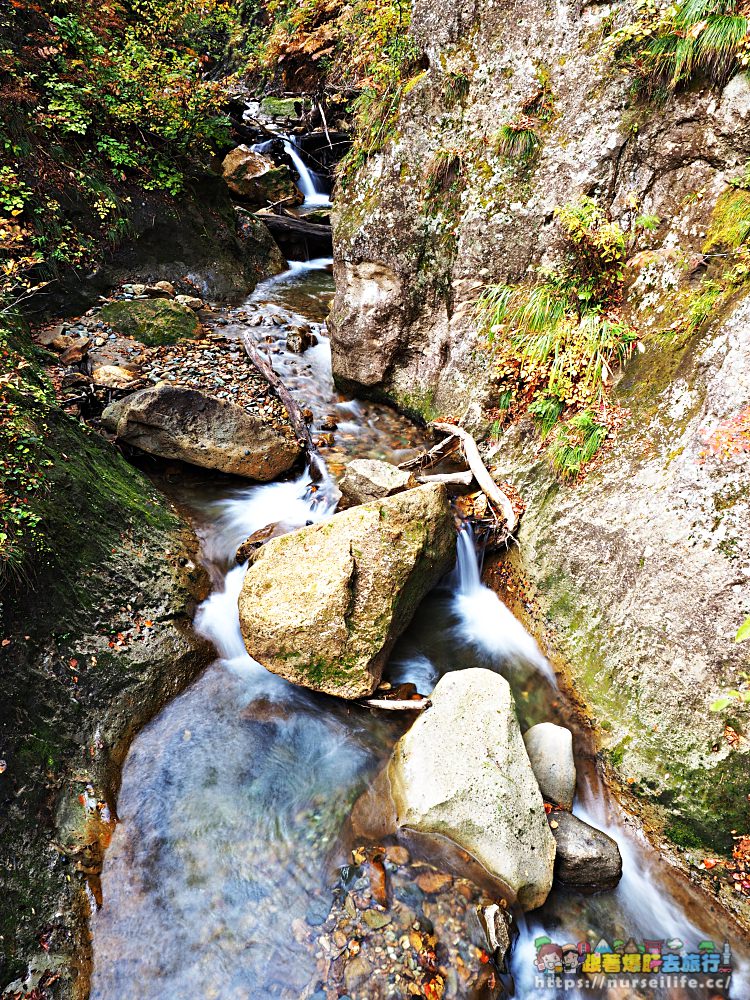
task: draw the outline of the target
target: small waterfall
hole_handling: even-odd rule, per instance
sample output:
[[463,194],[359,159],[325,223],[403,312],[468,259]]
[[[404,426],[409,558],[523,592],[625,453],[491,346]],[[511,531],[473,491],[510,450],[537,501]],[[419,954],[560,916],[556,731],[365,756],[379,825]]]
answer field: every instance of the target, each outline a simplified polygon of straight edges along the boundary
[[[311,171],[302,158],[296,145],[292,139],[281,134],[279,138],[282,142],[285,150],[299,174],[298,186],[305,199],[302,207],[330,207],[331,203],[329,195],[324,191],[320,189],[320,181],[318,175]],[[272,139],[251,146],[252,151],[262,154],[267,154],[271,151],[276,140]]]
[[456,630],[460,637],[488,655],[494,665],[506,662],[525,661],[556,686],[556,679],[549,663],[532,637],[495,593],[481,583],[479,559],[476,552],[472,530],[469,525],[464,525],[458,535],[458,558],[452,581],[455,590],[454,609],[460,619]]
[[305,199],[303,207],[328,207],[331,203],[328,194],[317,189],[317,175],[311,172],[301,157],[293,141],[289,139],[284,139],[284,148],[299,173],[298,185]]

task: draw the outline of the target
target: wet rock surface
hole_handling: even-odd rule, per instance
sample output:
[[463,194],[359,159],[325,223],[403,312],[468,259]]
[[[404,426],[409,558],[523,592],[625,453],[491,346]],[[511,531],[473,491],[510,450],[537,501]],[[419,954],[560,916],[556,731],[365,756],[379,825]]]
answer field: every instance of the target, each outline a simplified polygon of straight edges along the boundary
[[388,463],[376,460],[356,459],[347,466],[345,474],[339,485],[343,496],[342,505],[351,506],[394,495],[417,485],[417,481],[412,474]]
[[297,205],[302,202],[303,196],[295,184],[289,168],[285,165],[278,166],[268,157],[252,151],[245,145],[240,145],[226,155],[222,163],[222,174],[228,186],[234,195],[246,202],[261,207],[282,201]]
[[545,800],[552,802],[567,810],[572,808],[575,793],[576,775],[571,732],[566,728],[549,723],[540,723],[527,730],[523,737],[527,753],[541,792]]
[[446,492],[442,486],[428,486],[340,513],[326,521],[272,540],[257,551],[245,578],[239,602],[241,627],[248,652],[268,669],[306,687],[349,699],[371,694],[379,682],[386,659],[398,635],[407,627],[420,601],[452,566],[455,558],[455,530]]
[[557,847],[555,863],[555,878],[560,884],[583,893],[592,893],[614,889],[622,877],[622,860],[618,846],[612,838],[567,812],[555,812],[550,815],[550,825]]
[[102,423],[121,441],[161,458],[176,459],[206,468],[259,481],[269,481],[288,471],[303,452],[289,425],[280,428],[235,404],[219,400],[203,392],[183,386],[159,383],[153,387],[140,390],[110,405],[102,415]]
[[[416,834],[426,838],[443,838],[480,864],[487,876],[495,880],[510,903],[517,900],[522,909],[533,909],[544,903],[552,885],[555,844],[549,830],[541,796],[524,747],[509,685],[499,674],[476,667],[443,675],[430,697],[430,704],[396,745],[379,787],[366,794],[356,808],[364,819],[369,810],[385,816],[392,807],[392,823],[406,835]],[[392,803],[377,801],[387,791]]]

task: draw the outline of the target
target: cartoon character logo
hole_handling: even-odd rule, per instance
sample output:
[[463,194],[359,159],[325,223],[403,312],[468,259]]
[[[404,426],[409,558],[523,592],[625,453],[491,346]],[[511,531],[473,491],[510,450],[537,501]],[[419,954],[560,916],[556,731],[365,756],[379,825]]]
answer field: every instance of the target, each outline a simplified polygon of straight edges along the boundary
[[558,945],[553,943],[548,936],[544,935],[535,939],[535,946],[537,950],[536,959],[536,968],[541,972],[554,973],[562,971],[563,965],[563,949]]
[[575,974],[578,970],[580,958],[579,953],[578,946],[574,944],[567,944],[562,947],[562,961],[563,971],[567,974]]

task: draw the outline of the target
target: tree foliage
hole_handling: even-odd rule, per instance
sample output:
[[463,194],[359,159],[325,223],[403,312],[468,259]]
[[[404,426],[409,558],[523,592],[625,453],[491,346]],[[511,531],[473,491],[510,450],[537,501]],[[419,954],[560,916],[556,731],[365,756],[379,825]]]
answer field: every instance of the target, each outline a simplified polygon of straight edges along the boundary
[[236,18],[231,5],[214,0],[130,0],[125,4],[112,0],[60,0],[44,6],[27,0],[15,0],[0,13],[0,27],[4,40],[0,55],[0,98],[6,111],[0,131],[0,247],[4,255],[0,293],[22,295],[30,271],[48,276],[61,267],[89,267],[106,243],[117,242],[126,230],[129,197],[139,189],[160,190],[174,196],[182,190],[189,161],[201,159],[226,140],[228,124],[220,109],[224,96],[220,84],[203,79],[200,60],[202,51],[228,37]]

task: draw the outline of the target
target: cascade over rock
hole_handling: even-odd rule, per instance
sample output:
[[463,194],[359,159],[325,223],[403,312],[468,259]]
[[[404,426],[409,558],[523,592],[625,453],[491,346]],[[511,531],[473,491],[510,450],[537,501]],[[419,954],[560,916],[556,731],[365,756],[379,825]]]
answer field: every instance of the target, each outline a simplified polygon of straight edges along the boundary
[[358,698],[374,692],[393,644],[409,623],[420,602],[455,563],[456,539],[453,517],[443,485],[429,485],[359,506],[319,523],[271,540],[249,555],[251,561],[239,599],[240,622],[247,652],[271,671],[305,687],[346,698]]

